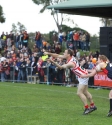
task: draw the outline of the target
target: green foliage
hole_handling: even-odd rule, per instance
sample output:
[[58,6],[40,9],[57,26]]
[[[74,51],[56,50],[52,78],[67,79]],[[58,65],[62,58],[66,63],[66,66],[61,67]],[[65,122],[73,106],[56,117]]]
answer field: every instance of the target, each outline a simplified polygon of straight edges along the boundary
[[87,32],[87,31],[78,27],[76,27],[72,28],[66,25],[62,25],[62,31],[66,32],[71,31],[81,31],[79,30],[86,32]]
[[42,34],[42,38],[46,41],[49,42],[50,41],[49,34]]
[[32,0],[35,4],[39,5],[43,5],[43,8],[39,11],[42,13],[45,11],[46,7],[50,5],[52,0]]
[[68,0],[32,0],[35,4],[39,5],[43,5],[43,8],[39,11],[42,13],[45,11],[46,7],[50,5],[57,4],[60,2],[66,1]]
[[99,41],[99,37],[96,35],[94,35],[90,37],[91,47],[92,50],[98,50],[99,52],[100,45]]
[[0,22],[3,23],[4,23],[6,19],[5,18],[3,14],[3,10],[1,4],[0,7]]
[[13,31],[16,35],[17,31],[17,27],[13,22],[12,27],[12,33]]
[[28,42],[28,46],[31,50],[32,49],[35,43],[31,38]]
[[107,118],[106,115],[109,109],[109,103],[108,96],[109,90],[100,89],[98,90],[89,88],[90,94],[91,92],[95,103],[98,108],[98,110],[87,115],[86,116],[82,115],[83,111],[83,105],[81,101],[77,95],[76,96],[77,91],[77,87],[73,87],[69,88],[62,86],[56,86],[54,85],[52,86],[44,84],[39,84],[31,85],[33,84],[10,83],[6,83],[0,82],[0,125],[111,125],[112,123],[112,118]]
[[29,36],[30,38],[34,39],[35,37],[35,33],[31,32],[30,31]]
[[18,22],[17,24],[18,28],[19,33],[20,32],[24,30],[26,30],[26,28],[22,23]]
[[18,21],[17,26],[14,22],[12,25],[12,31],[16,34],[18,32],[20,32],[26,30],[26,27],[22,24],[19,22]]
[[100,18],[100,22],[106,27],[112,26],[111,25],[112,19],[104,18]]

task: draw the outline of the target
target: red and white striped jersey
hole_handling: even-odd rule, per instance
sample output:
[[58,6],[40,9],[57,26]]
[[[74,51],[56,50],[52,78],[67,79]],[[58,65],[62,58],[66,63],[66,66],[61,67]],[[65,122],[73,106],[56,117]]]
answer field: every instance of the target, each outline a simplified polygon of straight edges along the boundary
[[73,67],[75,68],[70,68],[73,73],[75,73],[76,76],[80,77],[80,75],[84,74],[88,74],[87,70],[82,68],[79,64],[78,59],[77,61],[75,57],[73,57],[66,63],[71,62],[73,62],[75,66]]

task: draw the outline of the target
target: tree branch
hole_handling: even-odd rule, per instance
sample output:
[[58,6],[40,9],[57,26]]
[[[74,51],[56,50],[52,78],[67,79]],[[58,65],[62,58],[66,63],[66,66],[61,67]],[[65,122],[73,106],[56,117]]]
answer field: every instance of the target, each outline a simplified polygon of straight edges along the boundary
[[63,14],[61,12],[61,25],[62,27],[63,19]]

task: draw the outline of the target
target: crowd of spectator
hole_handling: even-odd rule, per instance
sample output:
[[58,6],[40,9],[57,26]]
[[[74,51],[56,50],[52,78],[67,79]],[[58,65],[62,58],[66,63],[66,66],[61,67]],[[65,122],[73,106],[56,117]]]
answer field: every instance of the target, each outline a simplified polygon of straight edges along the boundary
[[[55,31],[52,35],[51,42],[45,41],[42,36],[40,32],[36,32],[35,35],[34,45],[31,49],[28,43],[29,43],[29,36],[27,32],[28,31],[22,31],[21,33],[13,34],[11,30],[10,34],[9,35],[6,31],[6,34],[3,32],[0,38],[0,54],[1,52],[0,59],[0,79],[2,82],[7,81],[23,82],[27,82],[27,76],[32,75],[38,75],[41,84],[42,83],[46,82],[45,76],[47,76],[48,77],[47,82],[51,83],[49,84],[60,83],[65,84],[69,84],[73,82],[78,82],[76,77],[69,69],[63,70],[65,69],[59,69],[50,62],[47,60],[43,60],[43,56],[44,51],[47,51],[59,54],[65,50],[63,49],[71,49],[74,51],[74,55],[79,61],[81,67],[91,69],[96,65],[92,63],[92,58],[96,57],[97,58],[99,54],[98,50],[94,53],[90,52],[87,56],[85,52],[83,56],[80,55],[80,51],[78,50],[82,50],[83,52],[88,51],[89,53],[90,49],[90,36],[86,31],[85,33],[81,31],[69,31],[68,33],[62,32],[60,31],[58,35]],[[66,61],[59,58],[53,60],[62,65],[67,62]]]

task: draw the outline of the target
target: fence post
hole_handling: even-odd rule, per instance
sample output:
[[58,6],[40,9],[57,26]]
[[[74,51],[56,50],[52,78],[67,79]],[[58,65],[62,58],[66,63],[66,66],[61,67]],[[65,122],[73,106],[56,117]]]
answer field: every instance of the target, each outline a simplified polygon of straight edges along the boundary
[[13,84],[15,80],[15,66],[13,66]]
[[49,85],[49,66],[47,66],[47,85]]
[[32,64],[31,66],[31,85],[32,83]]

